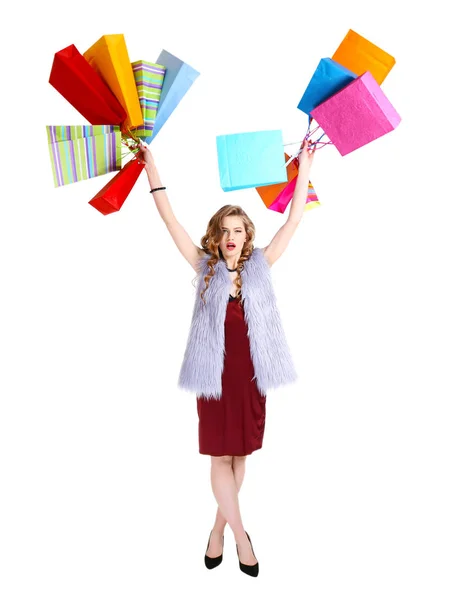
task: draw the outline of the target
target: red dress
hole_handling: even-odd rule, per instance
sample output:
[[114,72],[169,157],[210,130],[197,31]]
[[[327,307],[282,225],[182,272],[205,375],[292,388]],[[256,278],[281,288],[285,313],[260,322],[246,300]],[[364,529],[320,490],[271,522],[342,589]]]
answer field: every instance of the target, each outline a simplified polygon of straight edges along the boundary
[[235,298],[229,296],[225,321],[225,355],[222,379],[222,395],[219,400],[197,397],[197,410],[199,418],[199,453],[214,456],[245,456],[262,447],[265,424],[266,404],[266,397],[260,393],[254,380],[254,368],[251,359],[247,325],[244,319],[244,312],[240,297]]

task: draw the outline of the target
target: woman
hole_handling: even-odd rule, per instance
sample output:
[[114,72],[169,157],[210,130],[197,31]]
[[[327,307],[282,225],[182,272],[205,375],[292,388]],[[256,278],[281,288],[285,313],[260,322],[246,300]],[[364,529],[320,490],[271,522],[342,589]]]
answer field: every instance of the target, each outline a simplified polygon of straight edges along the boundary
[[231,527],[236,543],[240,569],[248,575],[258,576],[259,567],[250,539],[243,527],[238,498],[245,472],[246,456],[262,447],[265,419],[266,390],[295,380],[296,376],[282,327],[270,279],[270,268],[285,250],[302,217],[306,203],[310,170],[315,152],[309,144],[300,154],[298,180],[287,219],[267,247],[260,249],[252,247],[256,228],[241,207],[230,205],[224,206],[210,219],[205,236],[201,240],[202,249],[195,245],[174,214],[149,149],[142,145],[140,158],[145,166],[152,194],[159,212],[180,252],[195,270],[199,278],[191,327],[179,380],[180,387],[197,392],[197,408],[199,420],[199,453],[211,455],[211,484],[218,506],[215,522],[209,538],[204,561],[209,569],[221,564],[226,522]]

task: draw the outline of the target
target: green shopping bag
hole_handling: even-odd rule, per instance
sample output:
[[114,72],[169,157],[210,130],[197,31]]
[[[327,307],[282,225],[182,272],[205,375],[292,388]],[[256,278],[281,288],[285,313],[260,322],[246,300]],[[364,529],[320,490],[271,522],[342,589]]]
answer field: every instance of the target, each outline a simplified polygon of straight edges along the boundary
[[105,125],[98,125],[94,126],[47,126],[48,144],[55,187],[64,185],[84,180],[121,169],[121,135],[119,126]]

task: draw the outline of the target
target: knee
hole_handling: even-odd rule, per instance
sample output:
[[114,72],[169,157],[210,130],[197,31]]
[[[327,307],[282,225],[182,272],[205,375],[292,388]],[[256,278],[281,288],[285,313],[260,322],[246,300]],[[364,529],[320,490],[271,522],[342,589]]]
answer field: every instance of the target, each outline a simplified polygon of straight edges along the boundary
[[238,467],[244,465],[246,462],[246,456],[233,456],[232,459],[232,463],[234,467]]
[[217,467],[230,467],[232,464],[232,456],[220,456],[216,457],[212,456],[211,458],[211,462],[212,466]]

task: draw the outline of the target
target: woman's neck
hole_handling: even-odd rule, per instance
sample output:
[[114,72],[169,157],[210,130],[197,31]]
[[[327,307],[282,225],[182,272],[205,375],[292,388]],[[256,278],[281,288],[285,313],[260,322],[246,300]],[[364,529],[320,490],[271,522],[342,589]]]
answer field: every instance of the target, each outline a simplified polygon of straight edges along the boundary
[[231,270],[236,269],[240,256],[240,254],[236,256],[232,256],[225,259],[226,264],[227,268]]

